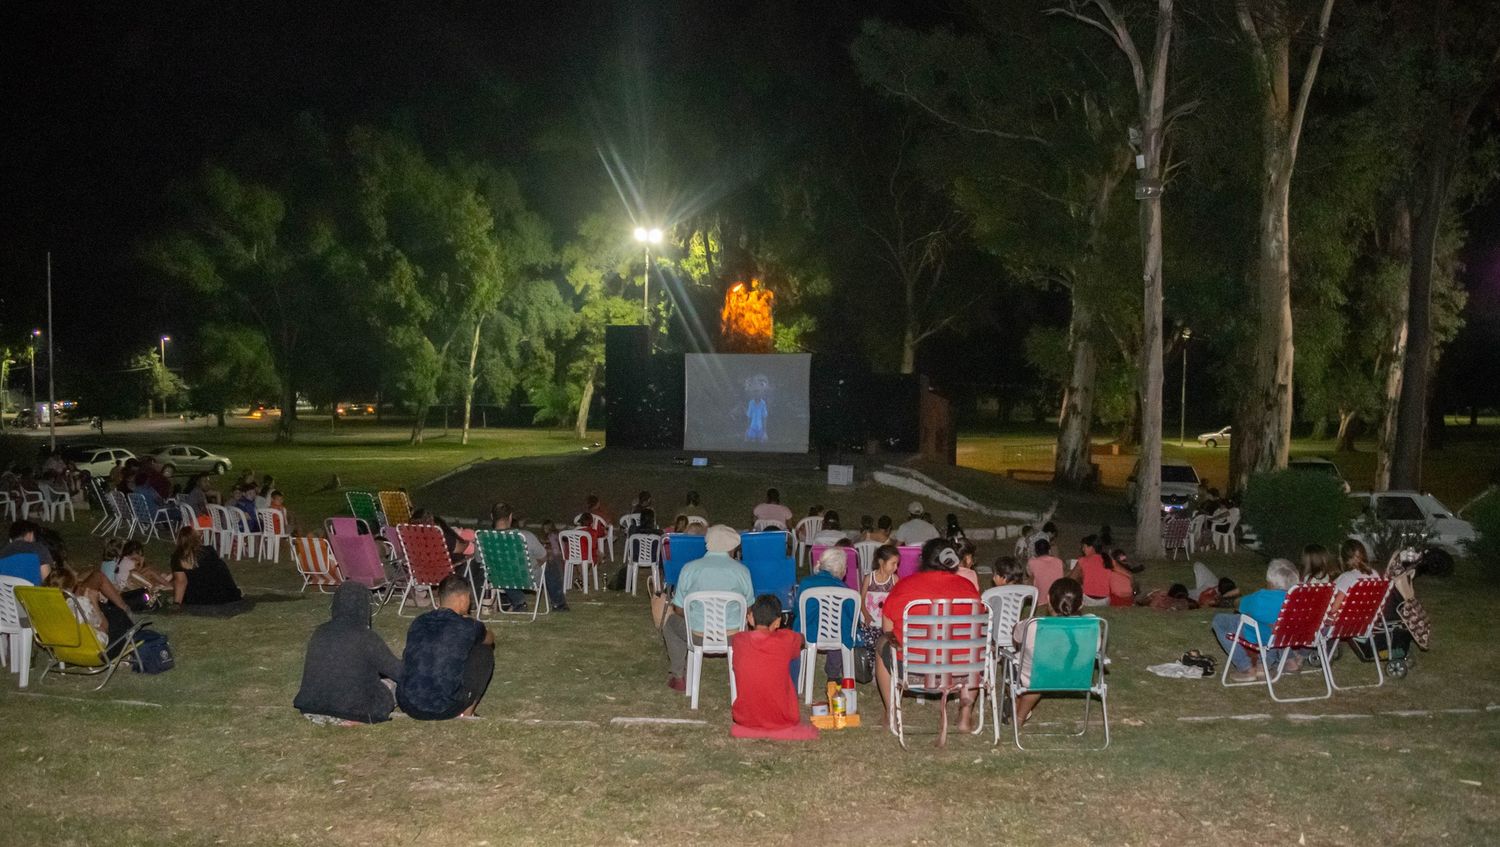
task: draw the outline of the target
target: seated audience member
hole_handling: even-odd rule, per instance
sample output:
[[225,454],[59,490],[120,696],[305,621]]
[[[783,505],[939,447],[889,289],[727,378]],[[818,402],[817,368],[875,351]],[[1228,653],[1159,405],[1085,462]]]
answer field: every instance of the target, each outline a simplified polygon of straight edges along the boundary
[[663,533],[661,528],[657,526],[657,520],[654,508],[644,507],[638,511],[639,521],[631,527],[627,537],[642,534],[655,535]]
[[1026,569],[1032,583],[1037,588],[1039,604],[1045,606],[1049,601],[1051,584],[1055,581],[1063,578],[1066,568],[1064,561],[1051,554],[1051,542],[1045,538],[1037,538],[1034,543],[1035,555],[1027,562]]
[[641,490],[637,494],[633,503],[630,509],[630,513],[639,513],[644,510],[653,508],[653,499],[651,493],[645,490]]
[[1340,550],[1340,558],[1343,570],[1333,582],[1334,588],[1335,605],[1330,610],[1330,614],[1336,611],[1337,605],[1358,580],[1380,576],[1369,563],[1365,546],[1357,540],[1347,538]]
[[1327,550],[1323,545],[1315,544],[1309,544],[1304,547],[1300,560],[1299,574],[1301,582],[1316,584],[1332,582],[1335,577],[1332,560]]
[[[556,555],[549,554],[549,548],[531,531],[516,525],[514,510],[509,504],[502,502],[493,505],[491,510],[492,528],[496,530],[516,530],[525,544],[528,560],[533,563],[545,562],[544,583],[550,608],[559,611],[570,611],[566,601],[565,587],[563,583],[563,563],[560,544],[556,545]],[[515,589],[505,589],[503,593],[509,609],[517,612],[526,610],[526,597],[523,591]],[[485,577],[480,573],[478,587],[482,589]],[[482,567],[476,558],[475,568]],[[553,537],[549,534],[549,545]]]
[[766,493],[766,501],[754,507],[753,516],[756,521],[766,520],[771,521],[778,521],[786,529],[792,517],[792,511],[781,503],[780,492],[775,488],[769,488]]
[[162,473],[159,463],[153,457],[147,456],[141,460],[138,471],[134,480],[134,491],[144,493],[143,489],[150,488],[161,502],[172,496],[171,481]]
[[687,596],[698,591],[732,591],[744,598],[747,608],[754,599],[751,576],[749,569],[730,555],[740,546],[739,532],[720,523],[709,528],[706,534],[706,555],[683,566],[671,600],[670,612],[663,621],[661,630],[669,661],[668,687],[680,691],[685,691],[685,672],[689,643],[689,632],[701,634],[704,626],[702,610],[696,607],[690,619],[684,619],[684,602]]
[[[811,607],[806,619],[801,618],[802,608],[801,598],[805,591],[817,588],[846,588],[845,578],[847,573],[848,554],[841,547],[830,547],[823,550],[817,561],[813,563],[812,572],[797,584],[795,610],[799,617],[797,625],[804,638],[816,641],[819,611],[817,606]],[[825,670],[828,679],[838,681],[843,679],[842,655],[836,650],[826,653]],[[850,636],[845,646],[853,647],[855,608],[845,603],[841,612],[842,629]]]
[[199,517],[201,526],[201,519],[208,516],[208,506],[210,502],[204,484],[205,476],[201,474],[195,474],[189,478],[183,492],[179,498],[182,503],[192,509],[195,515]]
[[59,562],[41,583],[45,586],[58,588],[64,593],[78,621],[87,624],[94,630],[100,645],[106,647],[106,654],[112,658],[117,655],[123,644],[115,643],[128,633],[134,622],[124,608],[105,603],[96,589],[85,586],[72,569]]
[[875,530],[874,518],[869,515],[862,515],[860,518],[860,524],[857,537],[860,542],[875,540],[870,537]]
[[961,576],[971,582],[977,590],[979,586],[979,577],[975,567],[977,549],[975,545],[961,534],[957,540],[948,539],[953,543],[960,557],[960,565],[956,572]]
[[[1055,617],[1072,617],[1081,615],[1083,592],[1079,582],[1071,578],[1064,578],[1052,582],[1047,597],[1047,604]],[[1032,642],[1025,636],[1028,626],[1033,626],[1028,619],[1018,622],[1013,634],[1014,642],[1021,647],[1019,674],[1023,685],[1029,685],[1033,661]],[[1026,693],[1017,698],[1016,711],[1013,719],[1024,725],[1041,699],[1042,693]]]
[[1114,546],[1114,542],[1110,525],[1106,524],[1102,526],[1097,534],[1098,542],[1098,546],[1101,552],[1106,551]]
[[674,533],[681,534],[686,532],[689,526],[688,520],[688,516],[684,515],[678,515],[674,523],[672,531]]
[[[1132,574],[1138,574],[1143,572],[1145,568],[1144,564],[1137,564],[1132,562],[1125,550],[1117,547],[1110,553],[1110,557],[1114,564],[1121,567],[1126,571]],[[1101,545],[1101,552],[1105,551]]]
[[1166,589],[1155,589],[1136,600],[1136,605],[1164,611],[1180,611],[1191,610],[1199,608],[1199,604],[1192,599],[1186,586],[1181,583],[1174,583]]
[[1024,585],[1028,583],[1026,570],[1015,556],[999,556],[993,565],[991,581],[993,586],[997,587],[1007,585]]
[[1027,561],[1033,557],[1034,528],[1030,525],[1023,525],[1015,541],[1014,554],[1015,558],[1020,561]]
[[941,538],[941,534],[933,524],[924,517],[925,511],[921,503],[913,500],[908,506],[908,519],[893,531],[892,535],[898,544],[904,546],[917,546],[922,545],[931,540]]
[[[978,599],[980,595],[976,588],[956,573],[960,560],[952,545],[943,539],[933,538],[923,545],[920,570],[898,582],[887,597],[882,612],[884,635],[876,649],[876,679],[883,703],[889,705],[891,695],[891,675],[900,645],[901,629],[907,606],[914,601],[945,599]],[[965,687],[960,691],[959,732],[972,730],[972,710],[977,688]]]
[[1122,563],[1116,560],[1113,554],[1101,549],[1101,553],[1107,573],[1109,591],[1108,602],[1110,606],[1134,606],[1136,587],[1131,574]]
[[483,624],[469,616],[472,608],[472,593],[467,581],[461,575],[453,574],[444,579],[438,586],[438,608],[418,616],[409,627],[403,656],[401,682],[396,691],[396,700],[404,712],[416,720],[445,720],[459,717],[472,718],[491,681],[494,669],[494,636]]
[[944,535],[947,540],[957,543],[962,540],[966,540],[966,536],[955,513],[947,513],[945,521],[946,521]]
[[356,582],[343,582],[332,596],[330,620],[314,629],[306,651],[301,686],[293,701],[294,707],[308,717],[323,716],[356,723],[377,723],[389,720],[396,701],[391,686],[401,681],[403,666],[380,636],[371,627],[371,608],[368,589]]
[[132,540],[123,542],[113,539],[106,546],[100,570],[119,592],[131,609],[138,611],[144,609],[148,602],[146,595],[150,593],[165,592],[172,590],[172,577],[145,564],[144,548],[140,541]]
[[796,688],[789,667],[800,655],[804,641],[798,633],[781,629],[781,602],[773,595],[761,595],[748,608],[746,624],[749,628],[732,636],[733,668],[737,696],[732,707],[733,724],[731,734],[737,738],[767,738],[781,740],[810,740],[818,737],[817,729],[801,720]]
[[[1264,677],[1264,667],[1256,667],[1253,654],[1233,643],[1232,638],[1239,624],[1241,614],[1249,616],[1257,622],[1262,637],[1269,638],[1289,589],[1298,583],[1298,574],[1294,565],[1283,559],[1274,559],[1269,563],[1266,573],[1267,588],[1247,594],[1239,602],[1238,613],[1218,613],[1213,617],[1211,626],[1233,669],[1229,676],[1233,681],[1248,682]],[[1263,651],[1259,658],[1263,663],[1273,664],[1279,660],[1279,651]],[[1258,643],[1256,631],[1247,627],[1240,632],[1241,639],[1252,644]]]
[[38,540],[40,526],[28,520],[15,520],[9,528],[9,541],[0,550],[0,559],[23,553],[35,555],[40,565],[40,570],[34,574],[19,573],[5,574],[26,579],[35,585],[39,585],[49,572],[54,560],[51,548]]
[[251,532],[260,532],[255,502],[257,488],[253,485],[247,485],[236,488],[227,506],[238,510],[246,516]]
[[707,519],[707,514],[701,505],[699,492],[695,491],[689,491],[686,496],[684,505],[678,511],[677,517],[697,517]]
[[1096,535],[1085,536],[1081,543],[1081,554],[1069,576],[1082,583],[1084,594],[1083,605],[1088,606],[1103,606],[1109,604],[1110,589],[1109,572],[1103,556],[1099,551]]
[[178,533],[171,563],[174,601],[188,611],[198,610],[208,613],[223,613],[248,608],[228,566],[213,547],[203,545],[200,533],[193,527],[183,527]]
[[[893,545],[885,544],[875,550],[873,557],[871,571],[864,579],[861,586],[861,612],[863,626],[875,628],[877,638],[883,619],[882,610],[886,599],[899,580],[898,571],[900,560],[899,549]],[[874,640],[865,641],[868,646],[873,646]]]
[[810,540],[811,544],[831,546],[848,538],[846,534],[842,529],[839,514],[833,510],[829,510],[824,513],[822,528]]
[[882,544],[892,544],[893,520],[889,515],[881,515],[876,521],[875,527],[866,540],[879,542]]
[[286,506],[283,493],[279,489],[271,491],[268,501],[267,509],[272,511],[279,512],[282,523],[280,528],[283,534],[294,534],[295,524],[289,511]]

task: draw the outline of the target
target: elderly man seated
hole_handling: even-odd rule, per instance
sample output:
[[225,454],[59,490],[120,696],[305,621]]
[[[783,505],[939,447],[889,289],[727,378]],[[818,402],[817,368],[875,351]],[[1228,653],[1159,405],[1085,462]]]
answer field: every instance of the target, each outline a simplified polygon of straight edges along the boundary
[[[1254,667],[1251,653],[1233,642],[1233,637],[1239,623],[1241,614],[1249,616],[1257,622],[1262,637],[1269,638],[1279,616],[1288,591],[1299,582],[1299,572],[1289,560],[1273,559],[1268,565],[1266,573],[1267,588],[1246,595],[1239,602],[1238,613],[1217,613],[1212,620],[1212,629],[1222,647],[1233,670],[1229,675],[1230,679],[1239,682],[1250,682],[1264,677],[1264,667]],[[1266,665],[1273,665],[1280,660],[1279,651],[1263,651],[1262,662]],[[1248,627],[1240,631],[1240,638],[1252,644],[1257,644],[1257,633]]]
[[[684,566],[678,578],[669,611],[662,625],[662,634],[670,664],[668,686],[674,690],[686,691],[686,662],[689,649],[689,632],[702,633],[704,626],[702,611],[698,608],[690,619],[684,619],[684,601],[691,593],[702,591],[731,591],[743,596],[747,610],[754,599],[750,570],[730,555],[740,546],[739,532],[726,525],[719,524],[710,527],[706,533],[706,554]],[[729,622],[735,630],[739,629],[738,620]]]

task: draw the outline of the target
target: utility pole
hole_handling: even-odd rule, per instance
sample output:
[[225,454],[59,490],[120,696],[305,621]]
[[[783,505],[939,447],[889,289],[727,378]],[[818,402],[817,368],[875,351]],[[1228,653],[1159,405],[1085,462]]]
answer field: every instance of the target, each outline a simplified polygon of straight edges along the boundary
[[49,450],[55,451],[57,447],[56,436],[55,370],[52,289],[52,271],[50,251],[46,255],[47,309],[47,342],[49,362],[48,366],[49,412],[48,416],[49,426]]

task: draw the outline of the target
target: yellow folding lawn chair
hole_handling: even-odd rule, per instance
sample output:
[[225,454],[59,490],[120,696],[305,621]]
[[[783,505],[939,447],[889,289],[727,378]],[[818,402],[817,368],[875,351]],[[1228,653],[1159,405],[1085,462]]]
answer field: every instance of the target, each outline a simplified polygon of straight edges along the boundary
[[103,689],[122,662],[136,651],[138,644],[136,636],[142,625],[138,623],[118,640],[119,650],[112,659],[108,653],[109,645],[101,644],[98,635],[92,626],[78,619],[67,596],[58,588],[19,586],[15,588],[15,597],[30,618],[36,644],[48,653],[48,663],[39,680],[55,669],[60,673],[86,675],[104,674],[104,679],[94,690]]

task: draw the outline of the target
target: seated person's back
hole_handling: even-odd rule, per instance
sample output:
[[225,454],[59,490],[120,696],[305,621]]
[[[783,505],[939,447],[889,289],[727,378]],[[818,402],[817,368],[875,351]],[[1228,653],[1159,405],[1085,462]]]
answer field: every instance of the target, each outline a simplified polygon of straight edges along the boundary
[[803,637],[794,632],[781,629],[781,603],[774,595],[762,595],[750,606],[746,624],[753,628],[731,636],[734,675],[737,693],[732,709],[735,735],[784,738],[816,738],[816,729],[801,722],[800,710],[790,671],[790,663],[799,656],[803,646]]
[[334,593],[331,605],[331,620],[318,626],[314,631],[307,648],[301,685],[292,705],[301,712],[372,724],[388,720],[395,703],[391,689],[382,682],[383,678],[399,683],[402,676],[402,665],[379,635],[371,629],[369,589],[357,582],[344,582]]
[[471,714],[487,688],[493,669],[493,637],[482,623],[467,616],[473,603],[469,582],[460,575],[452,574],[438,586],[439,607],[416,618],[409,629],[403,656],[402,682],[397,691],[397,701],[407,714],[420,720],[442,720]]

